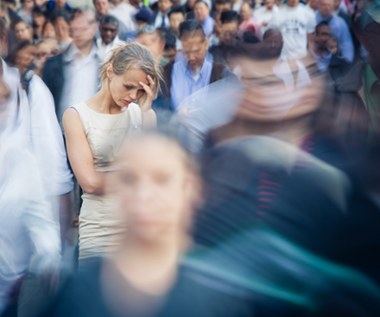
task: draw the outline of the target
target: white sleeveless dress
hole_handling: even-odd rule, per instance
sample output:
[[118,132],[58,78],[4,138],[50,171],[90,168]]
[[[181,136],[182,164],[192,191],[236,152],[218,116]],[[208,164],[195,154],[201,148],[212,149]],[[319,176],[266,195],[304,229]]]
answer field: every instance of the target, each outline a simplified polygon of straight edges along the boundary
[[[84,103],[82,103],[73,107],[79,114],[88,141],[92,152],[95,168],[97,172],[107,172],[111,171],[111,166],[126,136],[142,130],[142,112],[138,105],[133,103],[128,106],[127,110],[119,114],[105,114],[99,113],[93,110]],[[83,203],[80,211],[79,224],[79,259],[84,259],[96,256],[103,256],[108,254],[114,250],[117,245],[117,240],[118,236],[123,230],[116,217],[116,208],[113,198],[85,193],[82,195]]]

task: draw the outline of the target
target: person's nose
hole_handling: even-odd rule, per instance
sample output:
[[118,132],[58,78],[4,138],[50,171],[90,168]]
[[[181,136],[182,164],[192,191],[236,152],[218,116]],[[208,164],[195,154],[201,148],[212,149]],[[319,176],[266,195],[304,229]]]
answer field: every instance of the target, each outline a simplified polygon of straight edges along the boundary
[[132,100],[136,100],[137,98],[137,89],[132,90],[129,94],[129,96]]

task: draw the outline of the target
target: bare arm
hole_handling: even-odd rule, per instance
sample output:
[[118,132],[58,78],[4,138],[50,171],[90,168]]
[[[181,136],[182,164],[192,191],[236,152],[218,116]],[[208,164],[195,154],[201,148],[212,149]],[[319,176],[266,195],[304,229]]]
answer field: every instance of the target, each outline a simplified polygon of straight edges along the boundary
[[63,125],[66,137],[68,157],[73,170],[79,184],[85,193],[101,195],[104,191],[105,175],[106,174],[97,172],[94,165],[92,152],[87,139],[79,116],[75,109],[70,108],[63,114]]

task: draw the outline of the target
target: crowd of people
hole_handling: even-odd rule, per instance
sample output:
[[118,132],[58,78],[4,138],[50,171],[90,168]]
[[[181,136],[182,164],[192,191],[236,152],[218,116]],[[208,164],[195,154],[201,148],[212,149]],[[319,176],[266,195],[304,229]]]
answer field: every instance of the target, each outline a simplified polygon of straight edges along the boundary
[[380,316],[380,173],[377,165],[380,156],[380,0],[84,0],[2,0],[0,8],[0,317],[90,316],[131,317],[180,316]]

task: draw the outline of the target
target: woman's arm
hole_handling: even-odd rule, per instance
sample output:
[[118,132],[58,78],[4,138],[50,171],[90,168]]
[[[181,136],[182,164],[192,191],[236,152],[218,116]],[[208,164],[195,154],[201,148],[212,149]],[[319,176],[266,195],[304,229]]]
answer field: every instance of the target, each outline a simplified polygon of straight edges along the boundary
[[95,194],[99,195],[104,193],[105,174],[97,172],[94,165],[92,152],[85,134],[81,121],[77,112],[75,109],[70,108],[65,111],[63,118],[63,126],[66,137],[66,143],[69,160],[77,180],[84,192],[90,194]]
[[142,111],[142,115],[143,127],[146,128],[152,128],[156,127],[157,123],[157,118],[155,113],[153,109],[152,108],[152,103],[156,96],[153,91],[154,86],[155,84],[152,78],[148,75],[147,78],[149,84],[147,85],[141,81],[140,84],[144,89],[145,90],[145,94],[142,99],[139,102]]

